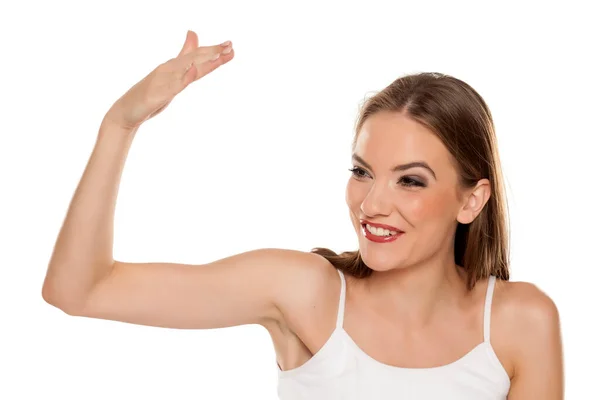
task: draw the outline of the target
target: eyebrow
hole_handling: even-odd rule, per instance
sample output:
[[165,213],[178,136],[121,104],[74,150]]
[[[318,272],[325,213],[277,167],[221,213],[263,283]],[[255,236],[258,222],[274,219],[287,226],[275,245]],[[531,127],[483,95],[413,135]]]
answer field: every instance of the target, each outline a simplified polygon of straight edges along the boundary
[[[394,172],[401,171],[416,167],[421,167],[429,170],[433,177],[437,180],[436,174],[430,166],[426,162],[422,161],[415,161],[409,163],[398,165],[392,168],[391,171]],[[359,156],[353,153],[352,159],[357,161],[367,167],[367,168],[372,170],[372,167],[363,159]]]

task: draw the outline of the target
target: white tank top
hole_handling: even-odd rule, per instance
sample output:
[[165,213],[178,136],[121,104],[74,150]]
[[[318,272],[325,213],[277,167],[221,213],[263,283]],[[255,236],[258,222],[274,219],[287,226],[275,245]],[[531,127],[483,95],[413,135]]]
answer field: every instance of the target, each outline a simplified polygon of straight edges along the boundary
[[278,365],[278,395],[281,400],[333,400],[338,399],[351,400],[376,399],[380,400],[397,399],[492,400],[506,399],[510,385],[510,379],[496,355],[490,343],[490,313],[495,280],[494,276],[489,277],[484,309],[484,341],[456,361],[442,366],[429,368],[407,368],[391,366],[375,360],[359,348],[343,327],[346,287],[344,274],[338,270],[342,281],[336,327],[324,345],[306,362],[300,366],[283,372]]

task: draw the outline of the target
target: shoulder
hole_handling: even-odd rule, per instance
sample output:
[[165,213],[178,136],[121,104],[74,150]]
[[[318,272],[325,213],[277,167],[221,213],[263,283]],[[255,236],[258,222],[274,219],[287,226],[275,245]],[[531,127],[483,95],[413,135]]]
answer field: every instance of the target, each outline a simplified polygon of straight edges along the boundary
[[524,282],[510,282],[498,280],[494,296],[493,311],[492,342],[504,356],[510,366],[511,376],[516,377],[522,371],[534,369],[536,364],[547,362],[558,368],[562,366],[562,350],[561,346],[559,312],[555,303],[548,294],[532,283]]
[[309,305],[317,302],[322,301],[328,297],[337,297],[336,293],[340,288],[341,282],[340,277],[335,267],[324,257],[315,253],[297,251],[294,257],[296,261],[294,267],[288,269],[287,280],[282,287],[285,291],[282,295],[282,301],[286,301],[300,303],[297,305]]
[[527,282],[510,282],[498,280],[496,286],[494,301],[497,316],[505,323],[510,323],[510,325],[518,326],[520,330],[531,329],[533,334],[540,334],[556,328],[559,322],[559,315],[557,307],[553,300],[543,291],[534,284]]
[[297,285],[306,282],[312,283],[318,283],[324,276],[331,275],[333,267],[327,259],[315,253],[291,249],[281,248],[261,248],[243,253],[245,264],[253,264],[260,268],[260,272],[275,280],[278,286],[288,290],[287,284]]
[[301,337],[304,343],[315,341],[314,337],[316,333],[328,332],[335,320],[335,315],[338,305],[341,286],[341,280],[336,268],[324,257],[316,253],[293,250],[279,250],[284,265],[277,274],[277,292],[275,296],[275,301],[278,312],[276,317],[266,322],[265,326],[275,342],[279,342],[286,346],[297,341],[297,337]]
[[277,274],[278,290],[276,297],[278,307],[284,315],[299,312],[300,308],[309,309],[317,304],[323,303],[324,299],[328,303],[329,298],[333,299],[338,296],[341,285],[340,277],[335,267],[324,257],[315,253],[296,250],[282,249],[277,251],[282,262],[281,271]]
[[282,288],[288,293],[292,293],[300,291],[293,289],[305,285],[304,289],[310,288],[317,289],[324,286],[328,286],[328,282],[335,276],[339,282],[339,276],[332,264],[327,259],[320,255],[311,252],[287,249],[273,249],[271,250],[279,253],[283,270],[279,277]]

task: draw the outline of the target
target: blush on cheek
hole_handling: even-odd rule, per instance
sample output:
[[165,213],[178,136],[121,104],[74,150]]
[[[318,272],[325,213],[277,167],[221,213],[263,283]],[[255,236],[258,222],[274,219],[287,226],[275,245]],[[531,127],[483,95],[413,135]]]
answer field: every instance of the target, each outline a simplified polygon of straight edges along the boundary
[[447,196],[431,195],[424,196],[421,192],[410,199],[404,199],[402,209],[404,216],[410,223],[416,226],[421,222],[429,221],[433,219],[437,219],[448,213],[448,200]]

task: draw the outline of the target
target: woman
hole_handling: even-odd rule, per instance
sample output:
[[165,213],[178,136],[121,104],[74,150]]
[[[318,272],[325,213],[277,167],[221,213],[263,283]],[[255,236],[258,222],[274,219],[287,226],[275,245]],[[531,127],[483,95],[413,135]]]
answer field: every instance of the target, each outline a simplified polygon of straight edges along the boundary
[[237,254],[203,266],[168,263],[129,263],[112,260],[112,242],[114,211],[122,170],[131,144],[141,124],[161,112],[179,91],[235,57],[230,43],[199,48],[196,34],[190,31],[179,55],[159,66],[114,103],[102,122],[95,147],[76,192],[52,254],[43,288],[43,299],[69,314],[171,328],[207,329],[259,323],[268,330],[275,346],[279,376],[278,392],[281,399],[563,399],[562,349],[558,313],[552,300],[532,284],[508,281],[508,241],[502,178],[491,114],[482,98],[465,82],[440,74],[417,74],[400,78],[366,102],[358,118],[352,153],[353,166],[346,193],[350,217],[359,239],[359,250],[338,255],[321,247],[308,252],[280,249],[260,249]]

